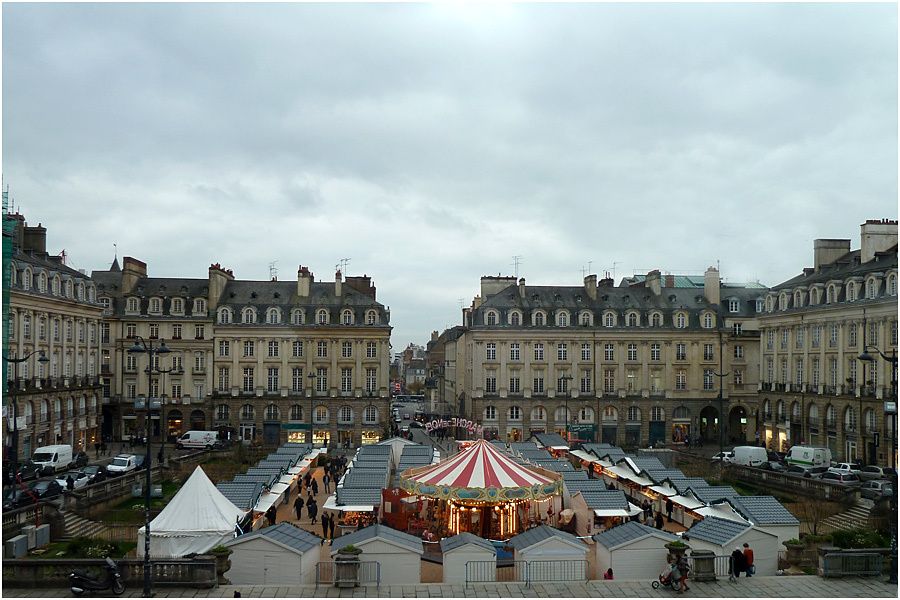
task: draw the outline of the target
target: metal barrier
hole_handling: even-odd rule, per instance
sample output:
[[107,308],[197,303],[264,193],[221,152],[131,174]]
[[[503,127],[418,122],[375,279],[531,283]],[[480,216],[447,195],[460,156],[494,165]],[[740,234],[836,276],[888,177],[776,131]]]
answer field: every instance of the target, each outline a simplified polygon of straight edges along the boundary
[[505,562],[501,565],[496,561],[466,561],[466,584],[490,582],[524,582],[528,587],[533,582],[573,581],[588,581],[588,560],[539,560],[531,561],[515,560]]
[[822,577],[867,576],[881,576],[883,568],[883,556],[879,553],[851,552],[830,552],[823,555]]
[[[361,586],[373,583],[378,587],[380,586],[380,563],[376,561],[359,561],[358,582]],[[335,580],[335,575],[334,562],[330,561],[325,561],[316,563],[316,577],[315,581],[316,589],[321,584],[333,585]]]

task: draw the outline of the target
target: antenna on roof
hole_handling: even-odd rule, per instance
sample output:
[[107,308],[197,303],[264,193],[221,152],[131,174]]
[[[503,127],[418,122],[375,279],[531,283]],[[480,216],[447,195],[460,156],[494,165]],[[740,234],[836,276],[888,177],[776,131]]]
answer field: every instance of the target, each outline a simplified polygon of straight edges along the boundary
[[270,281],[277,281],[277,265],[276,267],[277,260],[276,260],[269,263],[268,268],[269,266],[269,271]]
[[512,257],[514,262],[511,264],[514,266],[515,272],[515,276],[518,280],[518,273],[519,265],[521,264],[523,256],[519,255],[515,255]]
[[349,264],[351,260],[350,258],[343,258],[341,259],[340,260],[342,274],[347,272],[347,267]]

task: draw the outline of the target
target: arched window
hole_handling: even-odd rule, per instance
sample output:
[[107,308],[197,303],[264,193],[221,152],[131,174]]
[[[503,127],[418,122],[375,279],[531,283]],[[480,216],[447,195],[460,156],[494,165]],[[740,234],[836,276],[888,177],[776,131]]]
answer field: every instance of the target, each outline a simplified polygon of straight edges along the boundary
[[686,328],[686,316],[683,312],[678,312],[675,317],[675,324],[676,328]]
[[569,418],[569,413],[568,408],[564,406],[561,406],[556,408],[554,417],[556,422],[563,423],[568,422]]
[[690,418],[690,413],[689,409],[685,406],[677,406],[673,411],[673,419],[685,419]]
[[594,412],[592,408],[588,407],[582,407],[580,410],[578,415],[579,423],[585,424],[589,424],[594,422]]
[[612,422],[618,420],[618,412],[616,408],[612,405],[608,405],[603,409],[602,416],[602,421],[607,422]]
[[514,421],[518,421],[522,419],[522,412],[520,406],[510,406],[508,412],[508,420]]
[[849,302],[852,302],[856,300],[856,288],[855,283],[851,282],[847,284],[847,296],[846,300]]
[[651,323],[652,327],[661,327],[662,325],[662,315],[659,313],[653,313],[651,316]]
[[703,321],[703,327],[708,329],[713,327],[713,318],[712,314],[708,312],[704,314]]
[[41,401],[40,406],[40,422],[47,422],[49,419],[49,411],[50,407],[49,405],[49,401],[45,399]]
[[29,339],[31,338],[31,316],[25,313],[22,318],[22,333],[24,338]]
[[21,285],[23,290],[28,290],[31,288],[32,278],[32,274],[31,270],[26,268],[23,272],[22,277]]
[[218,316],[218,320],[219,324],[231,324],[231,318],[232,314],[229,308],[224,307],[219,309]]
[[568,313],[564,311],[559,311],[556,316],[557,326],[562,327],[569,327],[569,317]]
[[776,417],[778,421],[783,421],[785,416],[784,409],[784,404],[783,400],[778,400],[776,407]]
[[637,313],[632,312],[628,314],[627,321],[627,327],[637,327],[639,323],[639,318]]
[[266,407],[265,414],[265,419],[269,421],[279,420],[279,412],[278,407],[274,404],[270,404]]
[[26,425],[31,425],[33,422],[33,409],[32,405],[30,401],[26,401],[24,404],[24,414]]
[[325,309],[319,309],[316,314],[316,322],[320,325],[324,325],[328,323],[328,311]]
[[61,400],[58,398],[54,400],[54,419],[58,421],[62,418],[62,409]]
[[543,312],[538,311],[533,314],[533,322],[534,326],[544,326],[545,322],[545,317]]
[[269,308],[267,311],[267,316],[266,320],[268,324],[278,324],[281,322],[280,311],[276,308]]
[[340,408],[338,422],[342,424],[348,424],[352,423],[353,419],[353,412],[352,407],[345,405]]
[[639,422],[641,419],[641,412],[638,406],[629,406],[627,413],[627,420],[633,422]]
[[300,309],[293,309],[291,315],[291,320],[293,325],[300,325],[304,324],[304,312]]
[[497,414],[496,407],[492,405],[489,405],[484,408],[484,420],[497,420]]
[[54,276],[51,281],[51,294],[55,296],[60,296],[61,282],[59,276]]
[[303,420],[303,407],[299,404],[295,404],[291,406],[290,413],[290,420],[295,421],[299,421]]
[[818,425],[819,412],[817,404],[810,404],[808,412],[808,416],[811,423],[810,424],[814,426]]
[[588,311],[582,311],[580,314],[580,322],[582,326],[590,326],[592,321],[592,314]]
[[372,405],[370,405],[364,408],[363,419],[364,424],[371,425],[376,424],[378,420],[378,411],[376,407]]
[[791,406],[791,418],[792,422],[799,422],[800,418],[800,406],[799,402],[794,401]]
[[329,416],[329,412],[326,406],[320,405],[315,408],[314,415],[314,422],[317,424],[324,424],[328,422]]
[[253,405],[249,404],[246,404],[241,407],[241,411],[240,416],[242,420],[253,420],[255,417],[255,411]]
[[539,405],[532,408],[531,415],[531,421],[546,421],[546,415],[545,408]]
[[857,427],[857,412],[855,408],[849,405],[845,410],[844,421],[846,431],[856,431]]
[[352,311],[348,309],[344,309],[341,314],[341,321],[343,325],[352,325],[354,321]]
[[47,278],[46,274],[42,272],[38,277],[38,291],[42,293],[46,293],[47,289]]
[[497,324],[497,313],[494,311],[488,311],[486,314],[486,325],[492,326]]
[[897,296],[897,279],[896,275],[892,274],[888,278],[888,292],[890,296]]
[[611,312],[606,312],[603,317],[604,321],[604,327],[615,327],[615,314]]
[[871,433],[875,432],[876,428],[876,417],[875,412],[871,409],[866,409],[864,416],[864,422],[866,433]]
[[256,314],[254,309],[250,307],[245,307],[242,311],[242,323],[247,324],[252,324],[256,322]]
[[665,421],[665,412],[663,408],[658,406],[651,407],[651,416],[650,421]]
[[826,409],[826,425],[833,427],[836,421],[836,410],[834,406],[829,404]]
[[374,325],[378,324],[378,315],[377,311],[369,310],[366,314],[366,323],[369,325]]
[[78,404],[78,416],[82,416],[86,414],[86,397],[82,395],[79,399]]
[[521,314],[517,311],[512,311],[509,315],[509,324],[513,326],[519,326],[521,323]]

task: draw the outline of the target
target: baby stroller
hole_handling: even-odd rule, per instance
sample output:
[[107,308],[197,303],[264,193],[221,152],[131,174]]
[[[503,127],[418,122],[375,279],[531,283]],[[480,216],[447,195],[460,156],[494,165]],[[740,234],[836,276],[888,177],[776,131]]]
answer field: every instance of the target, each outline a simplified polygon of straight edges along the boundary
[[651,583],[652,589],[657,589],[661,586],[668,587],[677,592],[681,590],[681,584],[675,576],[675,571],[669,566],[658,576],[658,580]]

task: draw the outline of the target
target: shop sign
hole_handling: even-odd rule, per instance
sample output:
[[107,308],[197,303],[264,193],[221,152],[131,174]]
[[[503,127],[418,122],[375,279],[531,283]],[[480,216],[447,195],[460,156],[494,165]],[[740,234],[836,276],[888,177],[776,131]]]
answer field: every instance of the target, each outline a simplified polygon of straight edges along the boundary
[[483,431],[483,426],[472,421],[462,418],[453,417],[449,419],[436,419],[424,424],[426,433],[429,433],[437,429],[449,427],[457,427],[464,428],[471,433],[481,434]]

